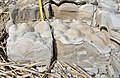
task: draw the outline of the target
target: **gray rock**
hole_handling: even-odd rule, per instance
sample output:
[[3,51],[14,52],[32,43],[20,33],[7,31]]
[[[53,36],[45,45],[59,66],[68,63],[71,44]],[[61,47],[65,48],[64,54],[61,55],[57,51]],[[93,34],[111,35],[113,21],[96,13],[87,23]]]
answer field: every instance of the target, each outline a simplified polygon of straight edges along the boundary
[[[79,17],[79,13],[78,10],[76,11],[73,9],[75,7],[71,8],[72,9],[75,11],[70,11],[70,8],[68,8],[66,7],[68,10],[69,11],[61,10],[60,9],[58,6],[54,5],[52,5],[52,6],[54,13],[54,17],[58,19],[79,19],[78,15]],[[69,7],[69,6],[68,5],[68,7]],[[46,10],[46,12],[47,12],[47,11]],[[47,15],[48,15],[48,14],[47,13]]]
[[23,38],[25,38],[26,40],[26,38],[30,39],[34,41],[36,41],[37,38],[41,38],[35,34],[37,33],[30,32],[26,32],[23,36]]
[[93,5],[89,4],[85,4],[87,5],[81,5],[83,6],[79,7],[79,16],[78,14],[79,19],[81,19],[86,22],[90,25],[91,20],[92,18],[92,14],[95,9],[94,7],[93,9]]
[[95,75],[99,73],[99,69],[97,68],[86,68],[88,69],[84,69],[91,75]]
[[[120,50],[119,52],[120,46],[119,47],[120,39],[119,35],[120,23],[120,16],[119,11],[120,1],[118,0],[97,0],[98,2],[98,6],[94,6],[90,3],[96,1],[94,0],[70,0],[73,1],[86,1],[90,2],[86,4],[78,7],[77,5],[69,3],[65,3],[60,6],[59,7],[53,4],[52,3],[52,8],[54,12],[55,21],[54,19],[50,20],[51,23],[50,23],[54,30],[54,36],[56,40],[57,49],[58,53],[57,56],[59,61],[64,61],[72,65],[74,63],[75,63],[88,71],[89,74],[94,75],[94,73],[96,78],[110,78],[108,77],[115,78],[119,78],[120,70]],[[7,32],[9,32],[9,37],[7,41],[7,45],[8,57],[11,58],[16,61],[21,62],[19,61],[36,62],[41,61],[43,62],[39,65],[45,65],[48,67],[50,64],[51,60],[53,56],[53,46],[52,41],[53,41],[51,33],[49,24],[45,21],[43,21],[29,22],[29,24],[25,23],[14,25],[11,21],[11,20],[7,22],[6,27]],[[33,20],[38,20],[39,18],[39,6],[37,5],[26,5],[26,3],[31,4],[35,3],[35,0],[26,0],[22,1],[19,0],[17,4],[19,7],[19,5],[23,8],[18,9],[16,6],[12,5],[9,6],[10,16],[13,22],[17,23],[20,22],[27,22]],[[45,14],[48,19],[49,13],[48,8],[48,4],[44,6],[45,12]],[[91,17],[93,17],[93,13],[96,9],[97,10],[95,13],[94,18]],[[93,19],[93,24],[94,28],[90,26]],[[53,0],[58,3],[59,1],[57,0]],[[109,31],[107,32],[106,30],[105,32],[105,28]],[[47,0],[43,1],[47,3]],[[67,19],[65,20],[60,20],[62,19]],[[41,71],[41,69],[37,70]],[[60,19],[55,19],[58,18]],[[94,27],[97,26],[99,27]]]
[[39,16],[39,6],[35,5],[30,5],[32,6],[25,6],[21,8],[20,7],[19,14],[19,18],[18,16],[19,19],[18,20],[19,22],[24,21],[22,22],[27,21],[38,20]]
[[42,21],[38,23],[37,23],[35,27],[34,28],[36,32],[43,33],[46,31],[50,31],[50,28],[47,22],[43,21]]
[[41,35],[41,37],[51,37],[52,35],[51,36],[51,31],[45,31],[39,35]]
[[[45,35],[45,36],[41,34],[43,36],[40,36],[40,34],[41,33],[35,32],[34,31],[33,27],[32,27],[25,23],[21,23],[23,24],[20,24],[20,26],[16,26],[14,25],[9,28],[9,37],[7,41],[7,49],[8,57],[14,60],[14,61],[21,62],[32,62],[30,63],[42,61],[43,62],[39,65],[45,65],[47,69],[47,67],[49,67],[52,57],[53,58],[52,47],[53,49],[52,45],[53,47],[52,41],[53,43],[52,37],[49,35]],[[40,23],[39,24],[39,25],[44,27],[46,25],[42,26],[44,25],[41,23],[43,23],[47,24],[44,22],[42,22]],[[44,31],[43,30],[44,30],[46,30],[46,27],[45,29],[43,28],[44,29],[40,29],[39,32],[46,32]],[[48,25],[46,26],[47,28],[48,29],[50,27],[47,27]],[[51,32],[50,31],[50,30],[47,30],[47,31]]]
[[51,23],[51,24],[54,29],[55,30],[66,31],[68,28],[69,30],[69,27],[65,25],[64,25],[62,20],[57,19],[55,20]]
[[32,21],[40,19],[39,18],[39,6],[37,5],[28,5],[30,6],[26,5],[27,6],[22,6],[22,8],[17,8],[16,5],[12,5],[12,3],[9,7],[10,17],[10,19],[14,21],[16,23],[18,23],[28,21]]
[[20,33],[22,32],[26,33],[27,32],[33,32],[34,30],[34,28],[30,26],[28,26],[30,25],[26,23],[21,23],[18,27],[18,31],[19,29]]
[[8,22],[7,20],[6,27],[6,31],[8,34],[10,26],[14,25],[13,24],[13,22],[14,21],[10,20]]
[[[89,68],[93,67],[92,62],[90,62],[90,57],[93,57],[95,59],[96,57],[99,58],[98,56],[99,56],[97,49],[96,49],[89,44],[90,43],[85,42],[81,44],[75,44],[77,45],[73,44],[66,44],[62,43],[59,41],[57,41],[58,55],[58,60],[61,60],[71,64],[74,63],[78,64],[79,65],[84,68],[87,67],[85,68],[89,67],[87,68],[91,67]],[[98,61],[97,60],[94,60],[94,63]],[[82,52],[85,51],[85,53]]]
[[109,78],[107,76],[103,74],[103,75],[100,76],[100,78]]
[[68,38],[73,39],[78,38],[83,36],[84,34],[79,31],[80,30],[74,29],[68,29],[65,33],[65,34]]
[[59,7],[59,10],[63,11],[67,11],[74,12],[78,11],[78,7],[74,4],[67,3],[63,4]]
[[15,22],[18,20],[18,13],[19,9],[15,6],[17,5],[10,4],[9,7],[9,9],[10,19]]
[[55,38],[59,38],[65,33],[59,30],[55,30],[54,33]]
[[15,35],[17,30],[17,26],[16,25],[12,25],[9,29],[9,36],[11,36]]

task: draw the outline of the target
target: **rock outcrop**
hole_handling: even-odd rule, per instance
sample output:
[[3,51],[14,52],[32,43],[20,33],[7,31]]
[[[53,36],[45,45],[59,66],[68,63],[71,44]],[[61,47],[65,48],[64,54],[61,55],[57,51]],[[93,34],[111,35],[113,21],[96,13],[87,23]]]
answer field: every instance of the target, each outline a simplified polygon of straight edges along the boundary
[[[43,21],[41,22],[39,22],[34,28],[28,24],[27,23],[23,23],[15,25],[12,25],[9,29],[9,37],[7,41],[8,41],[7,45],[7,49],[9,58],[13,59],[14,61],[23,62],[30,62],[32,63],[42,61],[41,65],[46,65],[48,68],[51,62],[52,57],[53,59],[53,49],[52,44],[53,46],[53,40],[50,33],[51,33],[50,31],[49,24],[48,26],[47,22]],[[49,31],[49,33],[45,33],[47,32]],[[38,26],[39,24],[39,28]],[[46,29],[48,30],[45,30]]]
[[[59,6],[55,5],[56,4],[51,4],[52,9],[54,13],[53,19],[51,19],[48,21],[37,21],[39,18],[39,6],[36,4],[32,5],[31,0],[27,2],[31,4],[31,5],[27,5],[19,8],[19,7],[12,10],[10,14],[10,18],[11,20],[7,22],[6,27],[7,32],[9,32],[9,37],[7,43],[7,50],[9,58],[10,58],[16,61],[20,61],[35,62],[42,61],[44,62],[40,65],[46,65],[47,67],[50,65],[51,61],[54,57],[58,57],[57,58],[57,60],[66,62],[70,64],[71,65],[73,65],[73,63],[78,65],[87,71],[90,75],[95,77],[96,78],[119,78],[120,76],[120,65],[119,67],[120,61],[120,36],[119,38],[120,32],[120,18],[119,9],[120,1],[118,0],[111,0],[107,1],[103,0],[98,0],[96,4],[92,2],[94,2],[94,0],[77,0],[78,2],[85,1],[86,3],[82,5],[78,5],[74,3],[64,3]],[[44,9],[44,13],[47,19],[49,18],[50,13],[49,4],[43,5]],[[58,0],[53,0],[57,3],[61,2]],[[53,54],[57,53],[57,56]],[[23,23],[23,22],[27,22],[28,23]],[[55,44],[52,43],[55,42]],[[57,48],[57,50],[54,49]]]

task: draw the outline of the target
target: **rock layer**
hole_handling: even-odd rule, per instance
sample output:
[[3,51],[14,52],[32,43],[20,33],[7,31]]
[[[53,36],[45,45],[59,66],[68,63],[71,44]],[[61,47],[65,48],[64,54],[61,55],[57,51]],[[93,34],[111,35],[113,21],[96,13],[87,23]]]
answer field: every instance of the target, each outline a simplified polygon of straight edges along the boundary
[[[36,20],[38,19],[39,15],[39,9],[38,5],[33,5],[25,6],[21,8],[15,9],[11,13],[11,19],[13,22],[12,24],[10,20],[6,25],[6,30],[8,30],[9,34],[9,36],[7,46],[8,56],[14,60],[17,61],[28,61],[32,62],[43,61],[45,62],[41,64],[49,66],[55,49],[53,46],[57,48],[57,60],[62,61],[64,61],[72,65],[74,63],[80,66],[86,70],[90,75],[95,75],[96,78],[119,78],[120,68],[119,66],[120,62],[120,57],[120,37],[119,39],[120,32],[119,27],[120,25],[119,20],[120,22],[119,7],[119,1],[117,0],[111,0],[107,1],[103,0],[98,0],[98,5],[95,5],[93,0],[85,0],[87,3],[83,5],[77,5],[70,3],[66,3],[62,4],[59,6],[52,4],[52,9],[54,13],[54,17],[50,21],[44,22],[46,21],[35,21]],[[47,3],[44,7],[46,18],[50,17],[49,16],[49,11],[48,7],[49,7]],[[52,43],[54,39],[54,42],[56,39],[56,45]],[[51,25],[52,29],[51,30],[47,22]],[[21,22],[26,22],[26,19],[28,23],[18,23]],[[57,3],[59,3],[59,1],[53,0]],[[83,0],[77,0],[78,2]],[[32,20],[33,21],[29,21],[29,19]],[[50,32],[53,31],[53,33]]]
[[[39,31],[39,28],[36,24],[35,29],[35,30],[34,32],[34,28],[29,25],[26,23],[24,23],[16,25],[12,25],[9,29],[9,36],[7,45],[7,49],[9,58],[13,59],[14,61],[23,62],[37,62],[42,61],[42,64],[40,65],[46,65],[48,67],[50,64],[51,60],[53,56],[53,49],[52,44],[53,46],[52,42],[53,40],[50,34],[49,36],[48,34],[51,33],[50,30],[49,25],[44,21],[38,23],[40,27],[41,26],[44,26],[44,28],[43,27],[43,33],[48,31],[50,32],[46,34],[46,37],[44,34],[43,36],[41,32],[38,32],[42,30],[42,29],[41,27]],[[36,30],[37,28],[38,30],[38,31]],[[45,29],[46,29],[48,30],[44,30]]]

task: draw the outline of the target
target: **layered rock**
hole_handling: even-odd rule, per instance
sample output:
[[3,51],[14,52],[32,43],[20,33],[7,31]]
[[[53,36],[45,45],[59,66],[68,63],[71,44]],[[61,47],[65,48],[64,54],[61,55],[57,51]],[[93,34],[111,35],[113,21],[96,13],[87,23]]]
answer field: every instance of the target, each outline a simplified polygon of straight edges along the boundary
[[[86,20],[87,23],[89,20],[89,23],[92,18],[92,16],[93,10],[94,10],[92,5],[90,4],[81,5],[79,8],[79,5],[72,4],[68,3],[64,3],[64,4],[59,5],[61,6],[57,6],[53,4],[52,5],[52,9],[54,13],[54,17],[58,19],[75,19],[80,20],[78,19]],[[49,17],[49,13],[48,8],[50,6],[46,5],[44,6],[45,10],[45,12],[47,19]]]
[[[106,70],[107,62],[109,59],[110,54],[109,53],[111,52],[111,48],[109,44],[110,43],[109,36],[108,32],[104,31],[105,30],[95,32],[87,23],[82,23],[81,21],[75,20],[69,21],[71,20],[58,20],[58,19],[54,21],[50,24],[53,26],[54,30],[54,35],[56,40],[57,48],[57,52],[58,60],[67,62],[68,63],[72,65],[74,63],[79,65],[83,68],[84,68],[89,72],[91,70],[100,70],[99,74],[104,73],[106,73],[105,68]],[[91,75],[96,73],[97,75],[97,72],[92,72],[94,73],[90,73]]]
[[[98,16],[97,14],[98,18],[99,22],[97,22],[101,25],[99,26],[107,26],[109,28],[110,26],[110,29],[119,29],[119,24],[120,26],[119,22],[120,18],[118,17],[120,16],[119,13],[117,13],[119,10],[119,2],[116,0],[117,1],[112,0],[108,1],[100,0],[97,2],[99,2],[98,9]],[[102,25],[101,23],[102,21]]]
[[26,5],[22,7],[18,7],[15,5],[11,4],[11,6],[9,6],[10,19],[14,21],[15,23],[26,22],[34,21],[39,19],[39,6],[37,5]]
[[[14,61],[23,62],[37,62],[41,61],[41,65],[46,65],[48,67],[50,64],[51,60],[53,56],[53,49],[52,44],[53,46],[52,41],[53,41],[51,35],[52,34],[48,34],[52,32],[50,32],[49,24],[48,26],[47,22],[43,21],[41,22],[39,22],[34,28],[28,24],[27,23],[23,23],[15,25],[12,25],[9,29],[9,37],[7,41],[7,49],[9,58],[13,59]],[[49,32],[49,33],[45,33],[48,32]],[[45,34],[47,35],[42,35]],[[45,28],[42,28],[43,27]]]
[[119,63],[120,65],[120,60],[119,51],[113,51],[111,55],[109,63],[107,67],[108,67],[108,73],[110,78],[115,77],[115,78],[119,78],[120,76],[119,77],[120,69],[119,71],[120,68]]
[[[111,0],[107,1],[103,0],[98,0],[98,5],[93,5],[94,0],[85,0],[83,1],[88,1],[88,3],[83,5],[78,5],[70,3],[66,3],[62,4],[59,6],[52,4],[52,8],[54,13],[54,18],[56,18],[49,21],[54,33],[52,35],[49,25],[44,21],[40,22],[38,21],[25,23],[14,25],[10,20],[6,25],[7,31],[9,28],[9,36],[7,46],[8,52],[8,56],[14,60],[17,61],[28,61],[33,62],[41,61],[45,61],[41,64],[49,66],[51,60],[54,53],[53,52],[53,47],[54,45],[57,49],[57,56],[58,60],[67,62],[68,63],[72,65],[74,63],[80,66],[86,70],[90,75],[95,75],[96,78],[119,78],[120,69],[119,65],[120,45],[120,39],[119,35],[120,35],[119,27],[120,23],[119,12],[119,1],[117,0]],[[14,12],[10,14],[12,14],[14,18],[12,18],[16,23],[20,22],[24,22],[27,20],[37,20],[39,16],[39,9],[38,5],[28,5],[30,6],[25,6],[20,9],[17,12],[19,17],[15,17]],[[48,19],[49,15],[49,4],[45,4],[47,5],[44,5],[45,13],[45,14]],[[51,35],[55,38],[56,42],[56,45],[52,44],[53,39]],[[53,0],[57,3],[61,2],[59,1]],[[113,50],[118,50],[116,54],[116,51]],[[65,19],[66,20],[61,20],[61,19]],[[80,0],[78,1],[82,1],[84,0]],[[18,18],[18,20],[15,19]],[[8,25],[13,25],[11,26]]]

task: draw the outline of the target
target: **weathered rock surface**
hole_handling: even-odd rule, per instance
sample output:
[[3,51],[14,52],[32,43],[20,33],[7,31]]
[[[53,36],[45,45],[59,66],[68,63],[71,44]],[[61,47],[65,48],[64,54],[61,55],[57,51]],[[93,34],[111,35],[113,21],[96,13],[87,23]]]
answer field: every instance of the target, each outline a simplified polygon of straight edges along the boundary
[[[53,46],[52,41],[53,41],[51,35],[48,34],[51,33],[49,27],[45,21],[43,21],[38,23],[40,27],[41,26],[45,27],[49,30],[46,30],[43,28],[39,28],[37,25],[35,26],[35,32],[33,27],[28,25],[27,23],[24,23],[16,25],[12,25],[9,29],[9,36],[7,44],[7,49],[9,58],[10,58],[16,61],[21,62],[35,62],[42,61],[41,65],[44,65],[49,66],[52,58],[53,56],[53,52],[52,54],[53,50],[52,52],[53,49],[52,44]],[[47,32],[49,31],[49,33],[46,33],[46,37],[44,34],[43,36],[41,32],[40,31],[43,29],[42,33]],[[36,29],[40,29],[38,32]]]
[[60,4],[59,9],[60,11],[64,11],[73,12],[77,12],[78,10],[78,9],[77,5],[73,4],[66,3],[61,5]]
[[[31,62],[43,60],[45,65],[49,66],[51,59],[53,55],[53,46],[56,46],[57,49],[57,56],[58,60],[67,62],[68,63],[72,65],[74,63],[80,66],[86,70],[90,75],[95,75],[96,78],[119,78],[120,76],[120,65],[119,67],[120,61],[120,36],[119,38],[120,32],[120,20],[119,7],[120,3],[119,0],[111,0],[107,1],[103,0],[98,0],[98,4],[97,6],[93,5],[94,0],[78,0],[81,1],[88,1],[88,3],[84,5],[77,5],[69,3],[65,3],[59,6],[52,4],[52,8],[54,13],[54,17],[53,19],[49,21],[53,29],[54,34],[51,34],[51,30],[47,22],[43,21],[39,22],[39,21],[34,22],[22,23],[16,25],[8,21],[6,25],[7,31],[9,28],[9,36],[7,46],[8,52],[8,56],[13,59],[17,61],[31,61]],[[22,22],[21,20],[25,21],[31,19],[29,20],[34,20],[38,19],[39,15],[39,9],[38,5],[30,5],[28,6],[24,6],[18,10],[16,16],[19,16],[17,17],[15,17],[14,12],[16,13],[16,9],[11,14],[14,18],[11,19],[17,23]],[[46,17],[48,18],[49,16],[48,4],[47,3],[44,7]],[[53,39],[51,35],[53,35],[54,36],[56,41],[56,45],[52,44]],[[61,1],[55,0],[54,0],[57,4]],[[19,20],[14,20],[17,18]],[[30,4],[32,4],[31,2],[30,0]]]
[[[61,60],[66,62],[72,65],[74,63],[78,64],[79,65],[83,68],[84,68],[89,71],[88,69],[94,69],[95,66],[98,66],[96,67],[99,71],[100,69],[102,70],[98,72],[100,73],[104,73],[104,68],[103,68],[99,66],[104,66],[108,65],[106,63],[109,58],[108,57],[110,56],[106,56],[103,54],[108,54],[111,52],[111,48],[109,46],[109,41],[110,41],[108,32],[104,31],[104,30],[97,32],[92,29],[87,23],[83,23],[77,20],[76,21],[74,20],[70,22],[65,20],[58,20],[60,21],[56,29],[54,26],[55,23],[59,21],[54,20],[51,24],[53,26],[54,30],[54,34],[56,41],[58,54],[58,60]],[[93,71],[92,75],[94,73]],[[63,27],[64,25],[64,29]],[[86,30],[85,28],[86,26]],[[86,31],[87,29],[87,33]],[[57,29],[58,28],[60,29]]]
[[22,6],[22,8],[19,7],[19,8],[15,5],[10,4],[12,5],[10,6],[9,7],[10,16],[11,20],[12,20],[16,23],[25,22],[34,21],[39,19],[39,6],[37,5],[28,5]]

